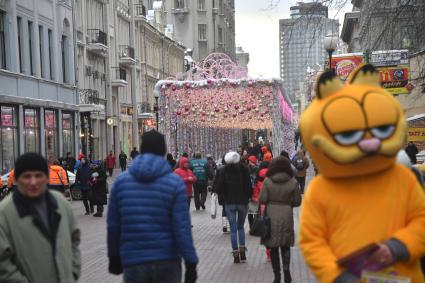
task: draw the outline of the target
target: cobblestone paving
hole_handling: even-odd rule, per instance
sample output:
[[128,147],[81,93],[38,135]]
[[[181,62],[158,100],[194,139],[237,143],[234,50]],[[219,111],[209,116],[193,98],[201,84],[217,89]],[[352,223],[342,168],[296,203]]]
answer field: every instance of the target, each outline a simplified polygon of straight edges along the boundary
[[[198,283],[236,283],[249,282],[262,283],[273,281],[273,274],[270,262],[266,261],[265,248],[259,244],[259,239],[248,235],[246,237],[248,252],[247,251],[248,262],[240,264],[233,264],[229,235],[224,235],[221,230],[221,217],[212,220],[208,211],[209,205],[209,199],[207,211],[194,211],[192,203],[191,212],[195,244],[200,260],[198,267]],[[81,245],[82,255],[82,276],[79,282],[89,283],[108,282],[106,283],[122,282],[122,276],[114,276],[109,274],[107,270],[106,233],[106,219],[89,216],[85,216],[82,202],[74,201],[72,205],[82,231],[82,241]],[[303,283],[316,282],[306,267],[297,246],[291,249],[291,271],[294,283]],[[294,223],[298,224],[298,210],[296,210]]]

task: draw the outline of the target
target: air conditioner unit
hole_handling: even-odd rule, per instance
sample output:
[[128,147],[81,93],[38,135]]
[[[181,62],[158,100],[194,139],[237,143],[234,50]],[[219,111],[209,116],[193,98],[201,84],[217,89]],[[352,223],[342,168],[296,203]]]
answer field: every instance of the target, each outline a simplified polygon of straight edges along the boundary
[[93,72],[93,67],[91,66],[86,66],[86,74],[87,76],[91,76]]

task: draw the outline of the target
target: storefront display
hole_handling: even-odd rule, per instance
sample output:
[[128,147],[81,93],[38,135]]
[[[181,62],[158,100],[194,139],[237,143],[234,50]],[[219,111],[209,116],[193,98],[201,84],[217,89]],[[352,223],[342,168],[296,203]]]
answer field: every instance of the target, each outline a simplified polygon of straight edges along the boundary
[[12,170],[14,166],[14,162],[18,155],[17,128],[17,112],[15,107],[11,106],[0,106],[0,161],[1,165],[0,170],[1,174],[4,174]]
[[24,113],[24,150],[26,152],[40,152],[40,140],[39,129],[40,131],[39,124],[39,113],[37,109],[25,108]]
[[56,111],[52,110],[45,110],[44,116],[45,124],[45,148],[46,158],[49,163],[50,164],[54,162],[58,157],[58,148],[57,143],[58,145],[57,136],[57,122]]
[[64,112],[62,114],[62,125],[63,145],[63,155],[66,155],[69,151],[73,157],[75,153],[74,150],[74,125],[73,114]]

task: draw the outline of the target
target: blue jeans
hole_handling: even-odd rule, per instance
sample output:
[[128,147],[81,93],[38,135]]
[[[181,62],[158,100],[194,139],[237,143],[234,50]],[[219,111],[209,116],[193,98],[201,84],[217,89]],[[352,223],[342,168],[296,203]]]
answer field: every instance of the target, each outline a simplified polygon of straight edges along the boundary
[[[238,250],[240,246],[245,246],[245,237],[244,224],[248,209],[248,205],[230,204],[226,204],[225,207],[227,217],[229,221],[231,233],[231,244],[233,250]],[[239,239],[239,245],[237,244]]]
[[167,261],[161,261],[153,262],[137,265],[132,266],[124,268],[124,283],[165,283],[163,282],[172,283],[182,283],[182,277],[181,260],[169,260]]

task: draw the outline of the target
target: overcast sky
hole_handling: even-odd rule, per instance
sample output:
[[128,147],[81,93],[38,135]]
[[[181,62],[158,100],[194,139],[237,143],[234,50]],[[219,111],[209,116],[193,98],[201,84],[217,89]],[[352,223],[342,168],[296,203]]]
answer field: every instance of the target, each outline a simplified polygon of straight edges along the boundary
[[[235,16],[236,24],[236,44],[242,47],[245,51],[250,53],[249,74],[254,78],[261,77],[270,78],[274,77],[279,78],[279,19],[285,18],[289,18],[290,13],[289,8],[301,0],[281,0],[278,6],[273,9],[267,9],[271,0],[235,0],[236,12]],[[330,17],[336,17],[340,20],[341,28],[344,12],[330,11]],[[345,11],[351,11],[351,4],[345,7]]]

